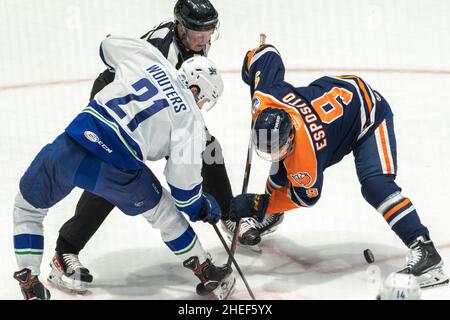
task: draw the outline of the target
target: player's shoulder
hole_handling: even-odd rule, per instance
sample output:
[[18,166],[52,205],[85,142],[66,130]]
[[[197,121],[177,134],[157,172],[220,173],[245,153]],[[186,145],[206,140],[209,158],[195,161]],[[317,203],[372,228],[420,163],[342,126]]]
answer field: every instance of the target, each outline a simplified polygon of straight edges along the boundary
[[368,85],[364,79],[357,75],[340,75],[334,76],[328,75],[317,79],[311,82],[309,86],[316,86],[325,88],[337,86],[346,87],[355,87],[360,88],[364,86],[368,88]]
[[170,37],[174,34],[175,30],[175,22],[172,20],[167,20],[151,28],[148,32],[144,34],[141,38],[150,42],[150,40],[163,39]]
[[139,56],[139,52],[148,52],[152,50],[148,48],[152,46],[145,41],[140,39],[115,35],[108,35],[101,43],[99,53],[100,53],[100,57],[106,66],[111,70],[116,70],[126,60],[132,59],[137,56]]
[[345,80],[340,79],[339,76],[325,75],[327,76],[323,76],[313,81],[309,84],[309,86],[313,86],[326,87],[341,85],[345,84]]

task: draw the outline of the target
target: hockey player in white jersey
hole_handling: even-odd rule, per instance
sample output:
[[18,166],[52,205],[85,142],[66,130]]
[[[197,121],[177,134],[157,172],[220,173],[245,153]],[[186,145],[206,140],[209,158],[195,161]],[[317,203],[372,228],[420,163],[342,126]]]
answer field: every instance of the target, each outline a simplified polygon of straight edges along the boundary
[[[14,246],[19,270],[13,275],[19,282],[25,299],[50,299],[50,293],[38,279],[43,251],[43,221],[49,208],[64,198],[77,186],[104,198],[116,206],[127,215],[141,215],[155,228],[159,229],[164,242],[201,281],[197,287],[197,294],[214,294],[217,299],[226,299],[234,286],[235,280],[231,268],[225,265],[221,267],[215,266],[201,245],[194,231],[180,211],[184,212],[191,220],[215,223],[220,219],[221,210],[213,196],[202,192],[201,183],[202,152],[205,146],[205,134],[203,118],[199,109],[203,107],[211,108],[222,93],[223,83],[215,65],[206,57],[195,57],[187,60],[178,72],[157,49],[144,40],[108,36],[101,44],[100,55],[106,65],[116,72],[114,81],[99,92],[89,104],[52,143],[45,146],[36,157],[20,180],[20,190],[16,197],[14,205]],[[170,193],[162,187],[150,169],[143,163],[147,160],[154,161],[168,157],[164,173],[170,189]],[[54,276],[64,282],[64,277]],[[57,272],[57,267],[51,272]]]
[[[211,45],[218,37],[220,27],[219,14],[210,1],[206,0],[177,0],[174,6],[173,18],[154,27],[140,38],[145,40],[157,48],[176,69],[180,69],[182,63],[196,55],[207,56]],[[52,259],[51,266],[60,266],[64,276],[78,279],[86,285],[92,283],[94,279],[88,268],[80,260],[80,253],[100,227],[113,209],[114,205],[105,199],[84,189],[75,207],[75,214],[61,226],[55,249],[55,253]],[[225,164],[225,160],[219,140],[206,127],[206,148],[203,154],[202,177],[202,190],[214,196],[223,212],[229,212],[229,203],[233,196],[231,186]],[[97,77],[94,82],[88,100],[92,100],[97,93],[114,80],[115,73],[107,69]],[[77,286],[70,286],[64,290],[77,291]],[[59,280],[53,276],[47,280],[54,282]],[[102,242],[101,238],[96,238],[95,243]]]

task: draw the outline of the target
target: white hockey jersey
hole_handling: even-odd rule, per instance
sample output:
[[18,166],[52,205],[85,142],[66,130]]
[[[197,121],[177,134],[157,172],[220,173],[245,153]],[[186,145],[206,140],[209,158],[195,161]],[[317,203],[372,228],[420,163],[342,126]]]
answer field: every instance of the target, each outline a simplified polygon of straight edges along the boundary
[[101,42],[100,55],[105,64],[115,71],[115,80],[101,90],[88,105],[72,122],[66,129],[67,133],[81,145],[103,160],[124,170],[137,170],[144,165],[145,160],[155,161],[169,156],[164,174],[180,209],[193,205],[201,197],[201,178],[202,156],[206,141],[204,120],[192,94],[179,77],[179,73],[159,51],[145,40],[110,36]]

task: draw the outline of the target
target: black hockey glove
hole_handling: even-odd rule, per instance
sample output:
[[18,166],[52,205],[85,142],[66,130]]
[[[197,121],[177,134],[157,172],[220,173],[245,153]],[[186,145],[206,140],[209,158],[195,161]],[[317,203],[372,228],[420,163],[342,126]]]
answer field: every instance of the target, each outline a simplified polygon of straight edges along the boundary
[[231,200],[230,206],[229,219],[234,222],[242,218],[247,217],[251,217],[255,219],[259,222],[263,221],[268,205],[269,199],[269,195],[265,194],[242,194],[235,197]]
[[199,220],[213,224],[217,223],[221,217],[221,211],[220,207],[217,202],[213,196],[207,193],[203,193],[202,196],[203,199],[202,208],[199,215]]
[[96,94],[100,91],[107,85],[112,82],[113,82],[115,75],[115,73],[107,69],[97,77],[97,78],[94,82],[92,89],[91,88],[90,100],[92,100]]

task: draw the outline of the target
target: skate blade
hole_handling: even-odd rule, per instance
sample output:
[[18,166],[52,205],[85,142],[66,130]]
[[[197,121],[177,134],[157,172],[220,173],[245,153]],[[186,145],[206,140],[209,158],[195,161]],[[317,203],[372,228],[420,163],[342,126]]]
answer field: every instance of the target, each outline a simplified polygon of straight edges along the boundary
[[47,281],[55,288],[67,293],[81,295],[85,295],[88,291],[88,289],[86,288],[70,288],[68,287],[63,283],[59,281],[52,280],[49,278],[47,278]]
[[263,237],[275,232],[278,228],[278,226],[276,226],[272,228],[265,231],[260,234],[261,237]]
[[252,245],[244,245],[239,243],[239,246],[246,249],[251,251],[255,253],[261,254],[262,253],[262,249],[259,245],[259,244],[251,246]]
[[448,278],[446,279],[435,280],[429,281],[418,282],[420,288],[423,289],[427,289],[439,287],[444,286],[449,284],[449,280]]
[[230,295],[231,295],[235,288],[236,279],[234,275],[230,274],[222,281],[221,282],[218,288],[217,288],[212,292],[216,299],[219,300],[227,300]]
[[424,286],[420,286],[421,289],[428,289],[440,287],[445,286],[449,284],[449,279],[448,279],[444,281],[443,282],[431,284]]
[[433,288],[443,286],[448,284],[449,283],[449,279],[442,269],[442,265],[439,265],[439,267],[428,271],[424,274],[420,276],[416,276],[417,281],[420,288],[422,289]]
[[[262,253],[262,249],[259,244],[253,245],[245,245],[241,243],[238,240],[237,246],[240,247],[244,248],[251,251],[255,253]],[[231,244],[233,235],[226,234],[227,238],[227,239]]]
[[48,282],[58,289],[68,293],[76,294],[80,294],[82,295],[87,293],[88,289],[86,284],[82,282],[77,281],[68,277],[56,270],[52,270],[47,279]]

